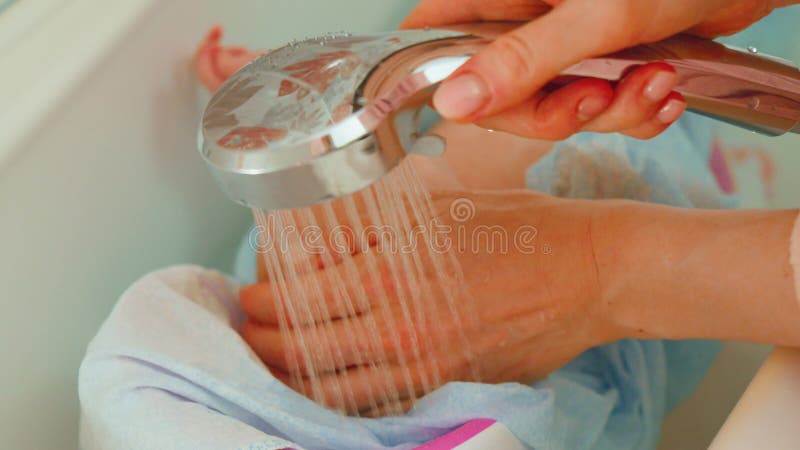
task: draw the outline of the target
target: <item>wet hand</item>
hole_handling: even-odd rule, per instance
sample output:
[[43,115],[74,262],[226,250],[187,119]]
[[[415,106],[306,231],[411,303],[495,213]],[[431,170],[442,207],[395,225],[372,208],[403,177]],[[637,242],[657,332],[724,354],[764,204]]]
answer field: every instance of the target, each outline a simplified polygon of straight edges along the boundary
[[[342,287],[326,282],[337,277],[322,276],[328,311],[326,318],[313,314],[300,323],[286,319],[286,298],[276,298],[269,279],[241,289],[241,303],[248,318],[241,335],[276,376],[300,392],[312,392],[312,380],[319,379],[326,404],[364,415],[377,415],[383,411],[371,401],[372,392],[383,390],[387,380],[409,407],[411,397],[425,393],[434,373],[438,373],[440,383],[472,379],[475,367],[482,382],[530,381],[542,378],[588,348],[617,339],[617,331],[606,316],[606,308],[600,300],[591,247],[590,207],[585,203],[557,199],[525,191],[485,192],[441,192],[435,196],[434,207],[451,227],[452,251],[461,266],[462,275],[446,269],[444,278],[431,264],[431,257],[420,251],[424,280],[430,286],[422,300],[427,311],[422,320],[404,320],[404,308],[414,308],[408,301],[406,277],[394,278],[391,264],[402,264],[403,254],[392,260],[377,258],[372,272],[369,252],[357,252],[352,260],[358,282],[345,285],[355,299],[363,289],[368,301],[352,310],[343,309],[331,293]],[[327,336],[316,350],[327,356],[338,352],[342,357],[327,359],[328,366],[316,364],[311,372],[304,362],[302,336],[312,332]],[[467,220],[454,220],[450,213],[453,204],[468,198],[472,213]],[[355,403],[342,405],[337,397],[342,385],[352,387]],[[368,330],[373,322],[378,333],[363,339],[350,339],[352,330]],[[507,238],[505,246],[496,237],[474,238],[489,230],[501,231]],[[460,306],[460,318],[453,315],[446,293]],[[292,329],[303,333],[281,334],[281,320]],[[338,265],[319,268],[320,272],[345,270]],[[388,365],[388,374],[370,369],[376,365]],[[527,240],[518,240],[518,230],[528,230]],[[410,357],[415,346],[423,357],[416,359]],[[413,287],[421,289],[426,283],[418,280]],[[488,248],[488,239],[493,239],[493,247]],[[460,333],[462,338],[447,339]]]

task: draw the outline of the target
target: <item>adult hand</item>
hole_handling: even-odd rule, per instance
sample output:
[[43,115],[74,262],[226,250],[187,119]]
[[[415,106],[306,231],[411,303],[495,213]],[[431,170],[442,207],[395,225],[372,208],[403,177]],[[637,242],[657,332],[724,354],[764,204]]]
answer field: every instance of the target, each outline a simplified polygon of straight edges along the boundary
[[[344,359],[313,369],[291,363],[308,350],[301,346],[296,333],[285,339],[280,330],[282,299],[275,299],[268,279],[244,287],[239,296],[247,319],[241,335],[276,376],[294,388],[308,393],[311,375],[321,379],[321,393],[328,405],[367,415],[381,414],[370,401],[370,392],[392,383],[398,392],[408,392],[404,372],[409,367],[414,393],[421,394],[425,388],[420,374],[438,367],[441,382],[471,380],[470,363],[476,363],[483,382],[530,381],[546,376],[588,348],[624,338],[667,339],[720,339],[800,346],[800,310],[788,251],[798,210],[692,210],[618,200],[592,201],[558,199],[526,191],[481,192],[455,191],[434,194],[434,208],[443,219],[456,199],[470,198],[474,205],[474,218],[465,222],[465,236],[500,229],[511,235],[522,226],[533,226],[538,231],[535,242],[539,251],[529,253],[509,244],[507,252],[470,247],[472,240],[457,253],[464,277],[441,280],[428,261],[422,260],[423,274],[437,286],[457,293],[456,304],[468,303],[475,321],[454,320],[442,295],[424,297],[427,307],[439,312],[426,327],[400,319],[391,327],[386,319],[402,317],[403,299],[385,258],[377,268],[379,279],[373,278],[364,252],[353,256],[358,282],[348,283],[346,289],[365,289],[367,303],[354,312],[339,308],[330,297],[330,317],[287,325],[337,337],[317,343],[327,355],[338,345]],[[348,340],[348,324],[363,328],[370,319],[377,325],[380,353],[370,346],[362,347],[364,340]],[[425,357],[400,365],[392,331],[402,337],[401,352],[410,349],[413,337]],[[471,356],[454,348],[464,341],[446,340],[450,345],[431,345],[443,333],[450,336],[460,329],[471,346]],[[354,404],[339,404],[336,392],[343,382],[353,388]],[[377,376],[367,367],[387,361],[391,376]],[[299,369],[300,377],[289,376],[291,369]],[[323,286],[329,294],[341,287]],[[379,290],[386,292],[387,301],[380,301]],[[314,270],[336,270],[331,264]]]
[[[408,392],[393,335],[402,337],[401,349],[410,350],[412,339],[420,343],[422,358],[408,363],[414,390],[419,396],[423,391],[422,373],[432,373],[435,364],[443,382],[471,379],[470,362],[477,363],[482,382],[529,381],[543,377],[590,347],[619,338],[618,330],[608,322],[605,305],[601,302],[593,259],[590,232],[591,202],[556,199],[527,191],[481,192],[457,192],[435,193],[434,206],[439,216],[447,219],[454,200],[467,198],[472,202],[474,214],[470,220],[452,223],[451,241],[463,272],[463,278],[441,280],[428,261],[423,259],[424,275],[433,287],[455,293],[457,304],[469,303],[467,310],[474,314],[473,320],[457,320],[439,290],[423,299],[427,308],[439,312],[425,318],[428,324],[404,321],[402,307],[409,307],[400,294],[406,286],[397,286],[388,267],[389,259],[378,258],[380,280],[371,277],[366,256],[362,252],[353,257],[360,281],[347,284],[347,290],[366,289],[369,306],[350,314],[337,307],[332,293],[341,287],[325,285],[332,317],[312,323],[289,323],[291,327],[304,327],[306,337],[315,326],[326,337],[330,326],[336,339],[321,342],[324,354],[333,354],[337,345],[344,358],[330,367],[316,367],[313,374],[301,363],[302,380],[289,376],[293,348],[296,360],[302,360],[302,347],[296,334],[287,339],[280,331],[280,299],[275,299],[268,279],[241,290],[241,303],[248,320],[242,330],[243,337],[277,377],[298,390],[309,392],[310,376],[319,376],[328,406],[342,407],[368,415],[381,411],[370,410],[369,392],[384,387],[386,379],[369,370],[371,362],[388,361],[391,372],[389,379],[401,393]],[[369,320],[374,320],[379,331],[378,343],[386,355],[377,354],[361,340],[349,340],[349,329],[367,329]],[[537,229],[534,252],[512,238],[522,226]],[[339,404],[335,395],[340,384],[352,386],[356,405]],[[471,357],[460,351],[461,339],[440,340],[440,336],[454,336],[460,327],[471,347]],[[489,243],[469,238],[488,228],[496,246],[492,249],[471,247]],[[503,251],[493,232],[503,230],[507,235],[507,251]],[[380,302],[379,290],[387,293],[388,302]],[[320,271],[340,269],[336,267],[321,267]],[[457,226],[465,226],[463,234],[457,232]],[[393,327],[385,321],[391,319],[397,321]],[[458,235],[467,237],[462,243]],[[424,259],[426,252],[417,254]]]
[[446,118],[475,122],[488,128],[499,129],[528,137],[562,139],[578,131],[619,132],[638,138],[650,138],[660,133],[679,117],[687,105],[679,95],[671,92],[677,83],[674,71],[664,64],[650,64],[633,71],[615,86],[604,81],[589,79],[578,81],[552,92],[543,92],[541,88],[563,70],[585,58],[609,53],[640,44],[657,41],[681,32],[689,32],[706,38],[737,32],[763,17],[777,7],[797,2],[788,0],[548,0],[423,0],[402,24],[403,29],[482,21],[528,21],[518,28],[503,35],[476,55],[440,86],[434,97],[435,108]]

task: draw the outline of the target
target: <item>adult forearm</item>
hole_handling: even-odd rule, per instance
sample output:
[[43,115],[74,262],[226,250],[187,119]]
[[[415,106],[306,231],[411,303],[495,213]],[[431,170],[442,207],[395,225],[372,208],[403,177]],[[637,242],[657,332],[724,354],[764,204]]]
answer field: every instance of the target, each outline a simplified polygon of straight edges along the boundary
[[611,202],[595,217],[596,255],[602,295],[612,317],[626,337],[663,338],[708,338],[749,341],[800,346],[800,305],[796,296],[793,271],[789,259],[789,241],[798,212],[790,210],[778,211],[693,210],[625,202]]

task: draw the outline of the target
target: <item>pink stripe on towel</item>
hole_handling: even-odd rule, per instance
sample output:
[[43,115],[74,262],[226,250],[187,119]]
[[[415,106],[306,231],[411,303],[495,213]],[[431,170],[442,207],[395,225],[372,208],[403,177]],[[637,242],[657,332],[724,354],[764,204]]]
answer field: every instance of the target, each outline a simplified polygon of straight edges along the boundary
[[415,448],[415,450],[450,450],[462,444],[486,429],[493,425],[496,421],[492,419],[475,419],[470,421],[450,432],[426,444]]
[[800,214],[799,214],[794,226],[790,242],[790,261],[794,271],[794,278],[797,297],[798,302],[800,302]]

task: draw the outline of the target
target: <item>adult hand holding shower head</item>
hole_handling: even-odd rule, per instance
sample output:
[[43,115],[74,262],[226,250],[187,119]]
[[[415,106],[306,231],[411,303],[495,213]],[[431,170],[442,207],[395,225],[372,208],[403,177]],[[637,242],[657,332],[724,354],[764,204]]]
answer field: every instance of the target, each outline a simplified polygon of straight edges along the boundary
[[[305,207],[356,192],[384,176],[410,152],[435,154],[444,150],[441,141],[420,138],[419,114],[431,97],[433,87],[448,76],[480,48],[518,24],[484,23],[460,25],[446,30],[413,30],[366,36],[334,34],[290,44],[259,57],[230,78],[209,102],[202,121],[199,148],[221,188],[235,201],[250,207],[269,210]],[[636,47],[606,56],[584,60],[562,72],[564,77],[593,77],[617,81],[633,68],[657,60],[673,65],[680,79],[675,90],[683,95],[692,110],[767,134],[777,135],[788,131],[800,133],[800,70],[791,64],[750,51],[735,50],[711,41],[688,36],[677,36],[661,42]]]

